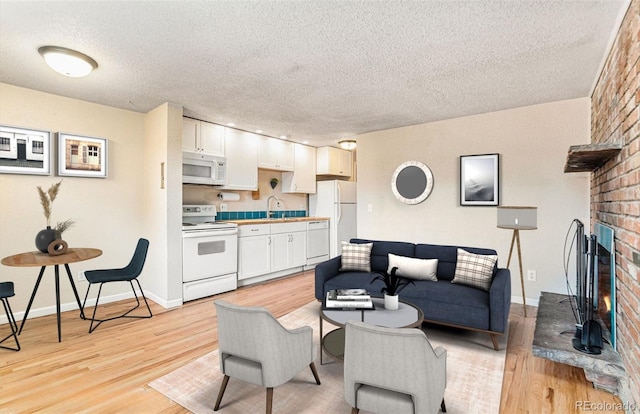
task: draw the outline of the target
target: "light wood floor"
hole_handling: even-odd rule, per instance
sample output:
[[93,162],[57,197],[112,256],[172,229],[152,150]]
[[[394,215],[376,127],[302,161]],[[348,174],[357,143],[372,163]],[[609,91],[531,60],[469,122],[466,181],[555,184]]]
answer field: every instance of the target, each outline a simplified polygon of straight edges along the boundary
[[[19,337],[23,351],[15,352],[0,349],[0,413],[82,413],[185,413],[184,409],[149,387],[148,383],[217,348],[217,336],[215,312],[212,297],[188,303],[180,308],[166,310],[152,303],[154,317],[150,319],[113,321],[103,324],[93,334],[88,334],[88,322],[80,320],[78,311],[65,312],[62,317],[63,342],[57,343],[55,315],[29,319]],[[576,408],[576,401],[589,401],[593,403],[620,403],[617,398],[605,392],[596,390],[586,380],[581,370],[533,357],[530,351],[535,323],[535,308],[528,308],[528,318],[523,317],[522,306],[513,304],[500,412],[505,414],[524,413],[566,413],[583,412]],[[267,307],[277,318],[313,300],[314,283],[312,271],[294,276],[216,296],[243,305],[258,305]],[[124,308],[123,303],[105,305],[106,313],[115,313]],[[7,324],[0,326],[0,338],[8,332]],[[487,334],[487,347],[492,345]]]

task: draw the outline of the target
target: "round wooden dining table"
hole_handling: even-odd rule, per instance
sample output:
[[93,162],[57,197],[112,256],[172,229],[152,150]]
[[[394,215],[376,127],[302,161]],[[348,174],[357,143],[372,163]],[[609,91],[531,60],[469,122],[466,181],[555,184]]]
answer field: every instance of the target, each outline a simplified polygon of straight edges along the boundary
[[55,277],[56,301],[58,336],[58,341],[61,342],[61,315],[59,272],[59,265],[64,265],[80,311],[80,315],[82,319],[86,319],[83,310],[82,305],[72,275],[69,264],[92,259],[101,255],[103,251],[93,248],[69,248],[65,253],[56,255],[51,255],[37,251],[21,253],[5,257],[0,262],[2,265],[15,267],[41,267],[40,272],[24,315],[18,334],[20,334],[27,318],[34,299],[47,266],[54,265]]

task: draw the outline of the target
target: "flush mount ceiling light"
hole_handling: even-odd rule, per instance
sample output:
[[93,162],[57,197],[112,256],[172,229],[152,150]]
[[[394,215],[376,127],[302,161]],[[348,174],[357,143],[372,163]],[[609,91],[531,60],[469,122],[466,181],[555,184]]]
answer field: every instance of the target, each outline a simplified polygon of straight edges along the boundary
[[87,76],[90,72],[98,67],[97,62],[89,56],[73,50],[62,47],[52,46],[43,46],[37,50],[43,57],[48,65],[57,72],[70,77],[80,77]]
[[347,139],[349,140],[342,140],[338,142],[338,145],[343,149],[347,150],[351,150],[355,149],[357,145],[355,140]]

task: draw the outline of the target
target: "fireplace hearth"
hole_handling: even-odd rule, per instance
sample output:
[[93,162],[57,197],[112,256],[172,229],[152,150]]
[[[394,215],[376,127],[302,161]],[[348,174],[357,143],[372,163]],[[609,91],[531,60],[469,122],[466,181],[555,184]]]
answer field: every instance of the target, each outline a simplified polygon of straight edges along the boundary
[[[596,355],[587,354],[574,349],[571,339],[576,329],[575,319],[570,302],[565,295],[543,292],[540,297],[532,348],[532,352],[534,356],[584,369],[586,378],[593,383],[594,387],[605,390],[620,397],[620,392],[623,387],[622,383],[626,380],[625,368],[620,356],[608,341],[603,343],[602,352]],[[603,328],[603,334],[608,331]]]

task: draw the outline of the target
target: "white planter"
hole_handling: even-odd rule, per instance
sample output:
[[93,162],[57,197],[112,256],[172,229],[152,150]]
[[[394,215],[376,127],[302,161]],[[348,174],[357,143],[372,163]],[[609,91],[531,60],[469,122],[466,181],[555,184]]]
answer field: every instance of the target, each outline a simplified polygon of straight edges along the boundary
[[384,297],[384,301],[385,309],[390,310],[397,310],[398,308],[398,300],[399,296],[397,295],[392,296],[390,295],[385,294]]

